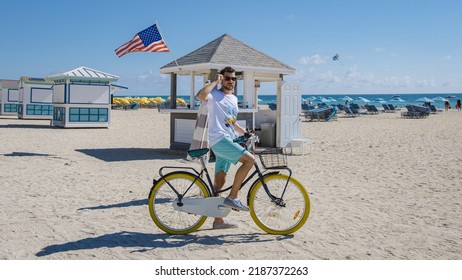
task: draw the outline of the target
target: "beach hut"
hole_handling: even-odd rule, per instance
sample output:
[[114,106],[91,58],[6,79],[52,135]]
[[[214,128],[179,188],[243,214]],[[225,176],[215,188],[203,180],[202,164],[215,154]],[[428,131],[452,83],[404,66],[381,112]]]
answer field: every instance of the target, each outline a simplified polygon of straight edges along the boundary
[[18,109],[19,89],[18,84],[18,80],[0,79],[0,115],[17,115]]
[[18,113],[18,118],[23,119],[47,119],[51,120],[53,115],[53,106],[52,101],[53,87],[53,83],[42,78],[34,78],[23,76],[19,81],[19,90]]
[[46,79],[54,83],[53,90],[53,112],[52,125],[66,128],[71,127],[108,127],[110,123],[111,99],[111,82],[117,81],[120,77],[83,66],[70,71],[49,76]]
[[[192,141],[198,108],[194,108],[194,98],[197,90],[195,85],[196,77],[203,77],[201,87],[209,80],[214,80],[218,72],[226,66],[231,66],[236,70],[238,79],[234,94],[242,94],[242,102],[237,121],[241,126],[253,129],[263,129],[261,124],[276,124],[268,127],[275,127],[273,145],[284,146],[285,143],[281,143],[281,138],[296,138],[300,136],[292,137],[291,133],[281,130],[286,129],[291,130],[294,122],[291,118],[298,119],[300,112],[293,112],[289,117],[289,112],[282,114],[281,108],[301,108],[301,94],[296,98],[285,98],[289,102],[297,102],[299,103],[282,106],[281,97],[284,91],[291,95],[293,91],[283,89],[283,76],[294,73],[295,69],[273,58],[229,35],[225,34],[216,39],[180,58],[160,68],[160,72],[164,74],[170,74],[171,80],[171,90],[170,95],[171,107],[162,111],[170,113],[171,124],[170,128],[170,148],[175,149],[188,149]],[[271,82],[276,83],[276,92],[278,99],[277,111],[268,111],[262,112],[258,107],[258,91],[262,82]],[[189,76],[190,84],[189,94],[190,98],[189,108],[176,108],[177,90],[177,76]],[[300,90],[299,86],[291,87]],[[285,88],[290,88],[287,83]]]

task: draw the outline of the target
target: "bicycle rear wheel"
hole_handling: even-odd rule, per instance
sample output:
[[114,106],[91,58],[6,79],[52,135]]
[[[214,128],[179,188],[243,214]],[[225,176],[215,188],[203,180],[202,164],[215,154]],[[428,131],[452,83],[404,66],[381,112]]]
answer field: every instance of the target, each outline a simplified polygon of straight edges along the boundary
[[175,172],[168,174],[154,185],[150,193],[148,203],[150,215],[155,224],[162,230],[170,234],[187,234],[199,229],[208,217],[199,215],[178,211],[173,208],[173,201],[179,197],[176,194],[167,183],[167,181],[176,189],[178,193],[183,194],[185,198],[194,198],[209,197],[210,195],[208,189],[206,188],[201,180],[193,181],[197,178],[192,174],[187,172]]
[[283,235],[293,233],[302,227],[307,220],[310,212],[310,200],[307,192],[303,186],[295,179],[283,174],[272,174],[265,177],[264,179],[269,190],[272,195],[279,199],[282,197],[281,203],[273,202],[263,187],[262,181],[258,181],[252,189],[250,193],[249,200],[250,214],[255,223],[264,231],[271,234],[279,234]]

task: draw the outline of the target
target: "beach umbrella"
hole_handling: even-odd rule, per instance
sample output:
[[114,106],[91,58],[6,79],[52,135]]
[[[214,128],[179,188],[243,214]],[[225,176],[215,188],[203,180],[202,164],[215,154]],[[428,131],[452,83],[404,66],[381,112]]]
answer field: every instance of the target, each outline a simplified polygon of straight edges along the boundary
[[336,102],[337,100],[331,97],[326,98],[330,101],[328,102]]
[[349,100],[347,101],[351,101],[354,99],[348,96],[345,96],[341,99],[344,101]]
[[386,101],[382,98],[376,98],[374,101],[375,102],[384,103],[388,102]]
[[358,97],[354,100],[357,101],[367,103],[371,102],[371,101],[365,98],[361,97]]
[[321,97],[319,97],[313,101],[315,101],[325,103],[331,102],[330,101],[330,100],[326,98],[319,96]]
[[443,97],[440,96],[433,99],[434,102],[445,102],[449,100]]
[[390,102],[406,102],[406,101],[399,97],[392,97],[394,98],[390,99]]
[[418,99],[415,101],[422,102],[426,102],[430,103],[435,101],[426,97],[423,97]]

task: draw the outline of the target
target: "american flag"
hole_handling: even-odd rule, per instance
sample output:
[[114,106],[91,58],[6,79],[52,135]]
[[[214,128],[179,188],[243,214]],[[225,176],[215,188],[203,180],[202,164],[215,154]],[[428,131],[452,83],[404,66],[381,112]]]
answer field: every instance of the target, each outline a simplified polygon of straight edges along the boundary
[[148,28],[136,34],[132,40],[126,43],[115,50],[116,55],[120,57],[128,53],[133,52],[169,52],[169,50],[162,38],[156,24],[154,24]]

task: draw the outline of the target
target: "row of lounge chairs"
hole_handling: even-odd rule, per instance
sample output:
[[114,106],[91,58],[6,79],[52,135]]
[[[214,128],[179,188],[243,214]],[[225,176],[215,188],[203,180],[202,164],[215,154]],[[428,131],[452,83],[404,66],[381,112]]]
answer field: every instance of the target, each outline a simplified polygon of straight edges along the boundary
[[393,113],[400,109],[395,107],[393,104],[382,104],[383,109],[384,107],[384,112],[391,113]]
[[431,110],[429,107],[413,105],[407,105],[405,106],[407,110],[407,111],[401,113],[401,117],[406,118],[425,118],[429,116],[431,112]]
[[378,114],[382,112],[395,112],[401,108],[395,108],[392,104],[386,105],[388,104],[383,104],[384,110],[380,110],[374,105],[365,104],[364,108],[366,111],[362,110],[362,112],[360,112],[361,108],[356,104],[351,104],[348,106],[340,104],[336,106],[341,110],[344,111],[346,116],[351,117],[358,116],[362,114]]
[[304,111],[303,115],[304,115],[306,120],[311,121],[328,121],[335,118],[337,111],[336,107],[328,106],[327,107],[313,108]]

